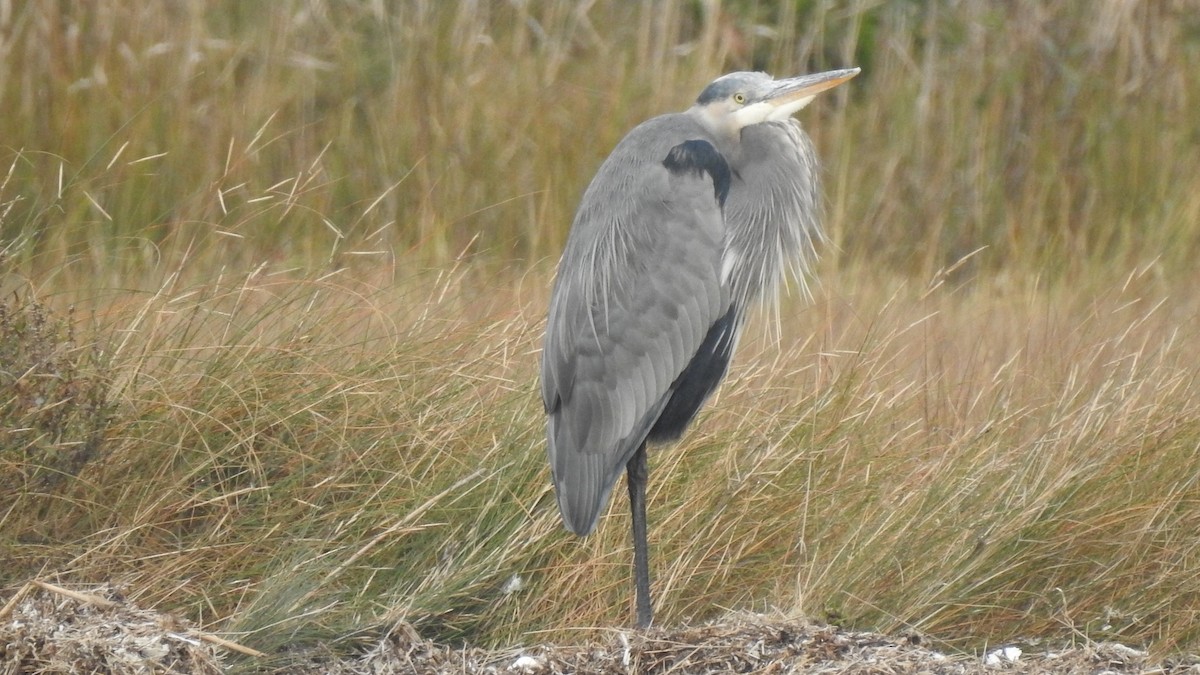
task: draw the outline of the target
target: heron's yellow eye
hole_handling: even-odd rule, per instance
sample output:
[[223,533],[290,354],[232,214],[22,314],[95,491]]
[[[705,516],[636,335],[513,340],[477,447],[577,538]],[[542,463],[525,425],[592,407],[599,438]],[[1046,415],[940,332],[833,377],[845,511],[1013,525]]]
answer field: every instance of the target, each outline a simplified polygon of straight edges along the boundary
[[740,105],[746,103],[746,96],[742,93],[736,93],[733,97],[734,102]]

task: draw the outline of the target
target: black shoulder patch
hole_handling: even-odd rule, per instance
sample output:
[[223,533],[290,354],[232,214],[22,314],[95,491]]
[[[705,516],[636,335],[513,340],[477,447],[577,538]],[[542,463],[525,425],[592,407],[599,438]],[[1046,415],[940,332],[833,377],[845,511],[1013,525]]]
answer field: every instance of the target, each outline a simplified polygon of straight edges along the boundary
[[719,203],[723,207],[729,192],[731,180],[731,173],[727,162],[711,143],[703,140],[689,140],[671,148],[663,162],[664,167],[674,173],[694,172],[699,173],[708,173],[714,184],[714,194]]
[[733,354],[734,343],[740,320],[738,308],[735,304],[721,317],[711,325],[703,342],[688,364],[672,385],[666,395],[669,399],[646,438],[653,443],[678,439],[709,396],[716,388],[724,376]]

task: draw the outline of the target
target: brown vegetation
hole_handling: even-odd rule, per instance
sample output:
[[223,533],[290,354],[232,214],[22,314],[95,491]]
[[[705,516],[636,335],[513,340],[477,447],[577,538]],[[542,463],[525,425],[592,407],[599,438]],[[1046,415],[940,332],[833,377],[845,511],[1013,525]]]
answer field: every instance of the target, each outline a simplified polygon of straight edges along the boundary
[[1200,248],[1200,8],[1193,2],[730,3],[718,12],[706,3],[230,2],[0,4],[0,264],[0,583],[10,595],[34,577],[68,584],[118,583],[137,605],[177,613],[195,625],[272,655],[317,644],[348,653],[403,622],[440,645],[594,644],[628,619],[627,530],[620,501],[594,536],[580,541],[560,529],[546,473],[535,367],[548,282],[577,198],[600,159],[628,128],[651,114],[684,107],[714,73],[747,66],[788,73],[859,64],[864,74],[801,115],[826,162],[829,234],[812,305],[793,297],[770,328],[748,335],[723,391],[683,442],[652,455],[650,510],[659,616],[665,626],[699,625],[732,609],[779,613],[853,628],[926,634],[948,649],[977,650],[1007,640],[1114,641],[1149,648],[1153,657],[1200,651],[1200,380],[1200,276],[1194,263]]

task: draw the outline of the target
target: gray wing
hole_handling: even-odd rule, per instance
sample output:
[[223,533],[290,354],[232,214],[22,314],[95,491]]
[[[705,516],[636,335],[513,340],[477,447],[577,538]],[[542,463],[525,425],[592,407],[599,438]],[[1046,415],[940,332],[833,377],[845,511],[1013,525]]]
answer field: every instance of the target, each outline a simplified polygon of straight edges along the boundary
[[586,192],[561,261],[552,299],[542,359],[542,396],[548,415],[548,452],[560,510],[567,528],[581,535],[593,530],[614,484],[635,450],[643,443],[671,399],[672,390],[716,323],[729,314],[730,292],[720,277],[726,235],[722,207],[729,180],[727,164],[706,141],[691,141],[671,147],[649,148],[654,161],[639,161],[635,149],[639,148],[637,129],[612,154]]

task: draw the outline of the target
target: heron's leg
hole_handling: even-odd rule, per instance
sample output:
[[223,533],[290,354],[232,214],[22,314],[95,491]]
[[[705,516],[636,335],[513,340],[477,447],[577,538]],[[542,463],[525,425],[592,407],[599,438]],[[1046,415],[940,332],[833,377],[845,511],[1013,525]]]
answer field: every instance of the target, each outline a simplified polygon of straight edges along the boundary
[[646,451],[646,445],[644,441],[627,464],[627,481],[630,500],[634,546],[634,576],[636,592],[636,627],[645,628],[650,626],[653,613],[650,596],[650,583],[645,502],[646,487],[648,475]]

